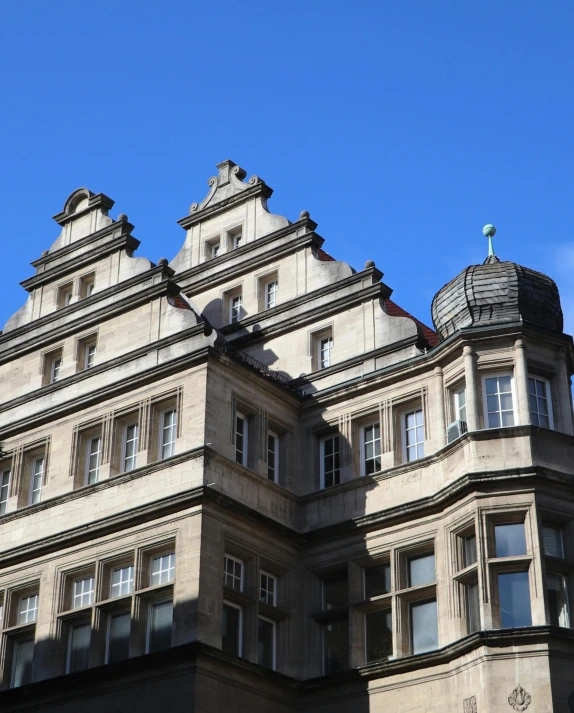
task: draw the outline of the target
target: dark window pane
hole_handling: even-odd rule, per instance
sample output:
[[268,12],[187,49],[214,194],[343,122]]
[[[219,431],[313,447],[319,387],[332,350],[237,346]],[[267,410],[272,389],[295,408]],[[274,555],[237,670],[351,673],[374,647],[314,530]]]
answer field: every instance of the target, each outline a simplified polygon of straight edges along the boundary
[[475,535],[471,535],[464,538],[464,565],[469,566],[477,562],[476,539]]
[[417,586],[432,582],[434,582],[436,577],[435,572],[435,558],[434,553],[408,559],[409,579],[409,586]]
[[120,661],[128,658],[129,653],[131,616],[129,612],[110,616],[108,651],[107,659],[108,663],[112,663],[116,661]]
[[523,523],[514,523],[516,524],[495,525],[495,534],[496,557],[520,556],[526,554],[526,547],[524,525]]
[[336,673],[347,669],[349,664],[348,660],[349,648],[349,627],[347,618],[323,626],[324,667],[324,671],[325,675]]
[[271,622],[260,618],[258,621],[258,663],[263,666],[273,669],[274,665],[275,633],[274,631],[275,625]]
[[226,652],[237,656],[241,656],[241,613],[239,609],[225,604],[223,606],[222,629],[222,649]]
[[550,624],[563,627],[569,627],[569,617],[565,582],[563,576],[549,573],[547,576],[547,592],[550,620]]
[[152,605],[150,634],[149,645],[149,652],[159,651],[171,647],[173,604],[172,600],[167,601],[161,602]]
[[411,604],[410,611],[411,617],[411,650],[413,654],[421,653],[438,648],[438,630],[437,609],[436,600],[432,600],[424,602]]
[[365,569],[365,598],[369,598],[384,594],[389,593],[391,588],[391,571],[390,564],[380,564]]
[[366,653],[367,663],[387,658],[392,655],[392,617],[391,610],[380,610],[366,615]]
[[563,542],[561,529],[556,527],[549,527],[545,526],[542,528],[543,532],[544,555],[560,558],[564,558]]
[[323,581],[323,609],[326,610],[340,608],[348,605],[348,573],[346,568],[324,576]]
[[501,623],[501,628],[509,628],[525,626],[531,626],[531,619],[530,596],[528,572],[512,572],[498,574],[498,588]]
[[87,669],[89,665],[89,653],[91,629],[91,624],[82,624],[84,625],[72,626],[70,634],[71,638],[70,642],[68,671],[73,672]]
[[478,582],[474,582],[466,585],[467,615],[468,633],[472,633],[480,629],[480,616],[479,595]]
[[32,666],[34,650],[34,639],[17,641],[14,645],[14,663],[13,670],[12,687],[18,687],[30,683],[32,679]]

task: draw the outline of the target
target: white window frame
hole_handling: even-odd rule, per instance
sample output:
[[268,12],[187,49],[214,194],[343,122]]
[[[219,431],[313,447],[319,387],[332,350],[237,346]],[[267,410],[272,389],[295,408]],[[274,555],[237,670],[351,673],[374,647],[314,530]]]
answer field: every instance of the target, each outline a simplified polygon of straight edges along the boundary
[[88,297],[92,295],[94,291],[95,285],[95,281],[96,280],[92,279],[85,283],[85,289],[86,297]]
[[[138,419],[126,424],[123,429],[122,440],[121,469],[121,473],[130,472],[137,467],[137,456],[139,444],[139,423]],[[132,468],[126,469],[127,437],[128,429],[133,426],[136,426],[137,430],[137,435],[135,439],[136,444],[133,459],[134,464]]]
[[[30,594],[26,594],[20,597],[18,603],[18,609],[17,624],[22,625],[36,622],[38,617],[39,596],[38,592]],[[25,599],[27,602],[26,609],[23,609],[22,605]],[[34,618],[30,620],[29,615],[30,612],[34,612]],[[30,607],[30,599],[34,599],[34,606]],[[22,614],[26,615],[25,621],[21,621]]]
[[[514,426],[518,425],[517,399],[516,395],[514,374],[512,370],[494,373],[486,373],[482,375],[482,388],[483,408],[484,428],[488,430],[491,428],[489,424],[488,413],[488,408],[486,388],[486,380],[492,378],[498,378],[508,376],[510,377],[511,383],[512,407]],[[498,428],[510,427],[501,425]]]
[[[79,578],[73,581],[72,588],[72,609],[77,609],[87,607],[93,605],[94,601],[95,585],[95,575],[90,575],[88,576]],[[88,604],[83,604],[82,600],[86,595],[88,599]],[[84,591],[84,585],[87,581],[90,588]],[[78,594],[76,591],[77,585],[81,585],[81,590]],[[80,603],[75,603],[77,598]]]
[[548,407],[549,430],[554,430],[555,426],[554,426],[552,402],[551,384],[549,379],[533,374],[528,374],[528,407],[531,420],[532,420],[532,412],[530,408],[530,379],[544,383],[546,391],[546,399]]
[[[403,463],[418,461],[419,460],[425,457],[426,428],[424,416],[424,411],[421,404],[421,407],[416,407],[404,411],[400,414],[401,420],[401,432],[403,456]],[[412,429],[407,428],[407,416],[421,412],[422,418],[423,440],[410,444],[410,447],[415,447],[418,452],[418,446],[422,444],[423,454],[412,459],[409,459],[408,454],[407,431]],[[415,424],[414,430],[420,427]]]
[[[127,564],[121,566],[112,568],[110,580],[110,598],[117,598],[131,595],[134,587],[134,564]],[[124,572],[126,569],[128,573],[128,578],[124,580],[121,576],[119,582],[114,583],[113,579],[116,572]],[[125,593],[121,592],[123,584],[129,584],[129,591]],[[118,587],[119,594],[114,594],[114,587]]]
[[[261,603],[261,592],[262,586],[261,577],[264,576],[271,580],[273,580],[274,584],[273,595],[273,601],[271,604],[267,599],[267,594],[264,603],[270,606],[277,607],[277,598],[278,594],[277,583],[277,577],[264,570],[260,570],[259,577],[259,600]],[[268,592],[267,588],[265,591]]]
[[272,278],[274,279],[269,280],[264,283],[264,300],[265,310],[274,308],[277,304],[278,281],[277,277]]
[[221,240],[217,240],[210,243],[209,242],[210,252],[210,259],[214,259],[214,258],[218,257],[221,252]]
[[[173,596],[167,597],[155,600],[149,602],[148,607],[146,642],[145,650],[146,654],[149,653],[150,649],[153,615],[153,607],[164,603],[171,602],[172,604],[172,638],[173,636],[173,613],[175,609]],[[170,642],[170,648],[171,646],[171,640]]]
[[229,323],[234,324],[241,321],[243,308],[242,292],[238,292],[229,296]]
[[[41,455],[34,458],[32,465],[30,480],[29,497],[29,504],[35,504],[41,501],[45,468],[45,456]],[[38,489],[34,487],[36,475],[40,477],[40,485]],[[40,460],[42,464],[41,468],[38,472],[36,467]],[[38,498],[36,501],[33,494],[38,493]]]
[[52,357],[50,361],[50,383],[55,383],[59,381],[59,373],[61,369],[62,363],[62,358],[61,354]]
[[64,307],[69,305],[70,304],[73,297],[73,288],[69,288],[71,289],[66,289],[63,293],[63,305]]
[[[332,366],[332,354],[334,347],[333,333],[329,333],[317,338],[318,360],[318,365],[319,369],[324,369]],[[328,343],[327,351],[329,356],[325,359],[323,357],[323,343]]]
[[[361,477],[366,476],[366,469],[365,446],[365,431],[369,428],[379,426],[379,438],[378,438],[381,448],[381,452],[378,457],[381,459],[381,469],[382,467],[382,443],[380,423],[379,420],[368,423],[361,427],[360,432],[361,463]],[[380,472],[380,470],[375,470],[374,473]],[[373,443],[377,442],[373,439]]]
[[[237,411],[235,415],[235,422],[234,426],[235,430],[235,461],[246,468],[248,459],[248,420],[246,416],[241,412]],[[237,428],[237,420],[240,419],[243,421],[243,443],[242,460],[241,462],[237,461],[237,437],[238,433]]]
[[239,626],[238,639],[239,643],[238,650],[238,656],[241,657],[243,656],[243,607],[234,603],[224,599],[223,604],[239,611]]
[[[7,508],[10,495],[11,477],[11,468],[7,468],[0,472],[0,516],[6,513]],[[5,499],[1,499],[3,498],[4,488],[6,495]],[[5,485],[4,482],[7,475],[7,482]]]
[[[467,409],[466,388],[466,384],[458,385],[453,391],[453,421],[462,421],[467,423],[468,412]],[[464,404],[465,405],[461,406],[460,401],[460,395],[464,393]],[[465,414],[465,418],[461,418],[461,410],[464,409]]]
[[245,244],[243,241],[243,231],[242,229],[237,231],[231,235],[232,239],[233,249],[236,249],[243,246]]
[[[171,550],[172,551],[167,551],[160,554],[156,554],[152,556],[150,564],[150,586],[160,586],[171,583],[175,581],[175,568],[176,564],[175,551]],[[169,565],[172,560],[168,560],[168,565],[167,569],[161,569],[156,572],[153,571],[155,562],[165,557],[173,558],[173,567]],[[172,572],[171,579],[165,580],[154,583],[153,580],[154,574],[160,574],[163,572],[168,572],[168,577],[171,570]],[[161,580],[161,576],[158,578]]]
[[268,623],[272,624],[272,633],[273,631],[272,643],[273,653],[271,670],[276,671],[277,647],[277,622],[273,620],[259,614],[258,618]]
[[[173,456],[175,452],[175,445],[177,437],[177,410],[175,406],[163,410],[160,414],[159,427],[159,438],[158,451],[159,459],[163,460],[165,458]],[[167,442],[164,440],[166,427],[165,426],[165,418],[170,413],[174,413],[174,423],[168,427],[174,429],[174,436],[172,441]],[[167,455],[163,455],[164,448],[167,444],[171,444],[171,452]]]
[[94,367],[95,358],[97,351],[97,346],[96,342],[92,342],[85,345],[84,366],[85,369],[88,369]]
[[551,577],[555,577],[561,580],[562,586],[562,591],[564,596],[565,608],[565,623],[559,625],[560,627],[571,628],[570,605],[568,591],[568,578],[566,574],[551,570],[546,572],[546,582],[545,593],[548,598],[549,583],[547,578]]
[[[333,487],[340,484],[341,470],[340,464],[339,463],[338,482],[328,486],[325,483],[325,443],[330,440],[339,439],[339,443],[338,452],[340,461],[341,451],[341,437],[339,433],[323,436],[320,440],[320,488],[324,489],[327,487]],[[335,469],[332,473],[335,474]]]
[[[102,438],[99,434],[90,437],[87,441],[85,464],[85,475],[84,477],[85,485],[94,484],[98,482],[99,476],[99,471],[101,463],[101,456]],[[97,465],[95,469],[95,480],[90,484],[90,464],[92,454],[93,455],[97,455]],[[94,441],[99,441],[98,449],[94,454],[92,451],[92,445]]]
[[[233,591],[243,592],[244,588],[245,565],[244,561],[225,552],[224,557],[224,576],[223,578],[224,586]],[[227,570],[226,563],[228,559],[240,565],[240,589],[238,590],[233,587],[229,587],[226,583],[227,574]]]
[[274,474],[273,478],[269,477],[269,462],[268,464],[268,480],[271,480],[273,482],[278,483],[279,479],[279,468],[280,446],[280,440],[278,434],[271,430],[268,430],[267,449],[267,460],[269,461],[269,455],[270,451],[269,446],[269,437],[274,438],[274,451],[275,461]]

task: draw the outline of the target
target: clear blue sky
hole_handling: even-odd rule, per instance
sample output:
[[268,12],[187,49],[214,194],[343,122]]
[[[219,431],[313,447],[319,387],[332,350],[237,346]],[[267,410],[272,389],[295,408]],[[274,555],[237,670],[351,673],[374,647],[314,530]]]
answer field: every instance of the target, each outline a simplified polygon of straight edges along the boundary
[[483,261],[487,251],[481,228],[487,221],[497,225],[496,250],[500,256],[551,274],[561,289],[568,333],[574,331],[573,147],[574,5],[571,0],[392,0],[258,0],[203,2],[188,0],[101,0],[96,3],[23,1],[3,4],[0,25],[2,81],[0,132],[2,243],[5,255],[0,286],[0,327],[27,297],[19,282],[33,273],[29,263],[55,240],[60,228],[50,217],[60,211],[68,194],[81,185],[114,198],[113,216],[126,212],[142,244],[137,254],[154,259],[175,256],[185,235],[175,221],[186,214],[190,203],[203,199],[216,163],[228,157],[275,188],[270,209],[295,220],[302,209],[309,210],[330,253],[360,269],[368,258],[383,270],[397,302],[427,322],[433,294],[466,265]]

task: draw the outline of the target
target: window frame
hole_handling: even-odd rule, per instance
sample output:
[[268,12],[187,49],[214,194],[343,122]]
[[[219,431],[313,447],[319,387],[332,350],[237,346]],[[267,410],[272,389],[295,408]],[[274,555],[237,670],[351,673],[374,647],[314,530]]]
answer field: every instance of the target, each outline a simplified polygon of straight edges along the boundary
[[550,430],[555,430],[553,412],[551,381],[547,378],[534,374],[527,374],[528,390],[528,407],[531,424],[532,422],[532,411],[530,405],[530,380],[537,381],[544,383],[546,395],[545,396],[548,408],[548,415],[549,425],[548,427],[539,425],[534,427],[541,428],[547,428]]
[[[335,433],[320,437],[319,449],[320,453],[320,489],[330,488],[340,484],[341,480],[341,433]],[[336,453],[339,457],[339,468],[333,468],[333,483],[329,485],[326,485],[325,478],[326,474],[325,463],[325,443],[331,440],[337,440],[338,444],[337,451],[333,450],[333,458],[335,458]]]
[[[99,479],[99,472],[101,464],[102,444],[102,437],[100,433],[87,437],[85,460],[84,481],[85,486],[97,483]],[[90,483],[90,475],[91,471],[90,467],[91,455],[97,455],[97,466],[95,469],[95,479]],[[96,453],[92,453],[92,443],[96,440],[100,442]]]
[[[133,563],[121,564],[118,566],[113,566],[110,568],[109,585],[109,599],[116,599],[122,597],[131,595],[134,591],[135,579],[135,568]],[[131,570],[131,577],[125,580],[121,579],[117,584],[113,582],[114,573],[123,571],[127,569],[130,574],[129,570]],[[132,582],[128,592],[124,594],[121,591],[122,584]],[[113,590],[114,586],[119,586],[119,593],[115,595]],[[150,581],[151,579],[151,572],[150,574]]]
[[[425,456],[426,428],[424,410],[422,405],[402,411],[400,415],[401,421],[401,433],[402,447],[403,463],[411,463],[424,458]],[[422,426],[423,433],[423,437],[422,441],[416,441],[412,444],[408,444],[408,432],[414,430],[416,435],[416,430]],[[408,427],[407,418],[412,415],[415,415],[415,425],[413,429]],[[413,447],[416,449],[417,457],[410,459],[408,449]],[[422,422],[420,425],[416,424],[416,414],[421,413]],[[422,447],[422,455],[418,455],[419,446]]]
[[[91,573],[86,576],[78,577],[72,581],[72,594],[71,609],[80,609],[93,606],[95,599],[95,575]],[[90,582],[92,588],[85,591],[83,589],[83,582]],[[82,590],[78,595],[76,592],[76,585],[82,582]],[[88,597],[88,603],[86,604],[81,603],[83,598],[86,594]],[[76,604],[76,600],[79,597],[80,604]]]
[[[235,462],[244,467],[247,467],[248,460],[249,438],[249,425],[248,418],[242,412],[237,410],[235,414],[234,433]],[[237,438],[238,434],[237,423],[240,419],[243,423],[243,433],[241,434],[243,439],[243,450],[239,451],[237,445]],[[237,458],[238,452],[240,452],[242,456],[240,462]]]
[[[35,635],[30,636],[24,636],[16,637],[13,641],[12,659],[10,677],[10,688],[16,688],[22,685],[29,685],[28,683],[24,683],[19,686],[14,686],[15,680],[16,669],[18,658],[18,647],[25,643],[32,643],[32,650],[31,665],[33,668],[34,656],[36,651],[35,646]],[[32,669],[30,670],[30,682],[33,682]]]
[[[261,620],[272,625],[272,665],[270,669],[271,670],[275,671],[277,666],[277,622],[269,618],[259,614],[257,618],[259,624],[259,620]],[[257,636],[257,643],[259,646],[259,636]],[[264,664],[260,664],[258,659],[258,665],[264,666]]]
[[[152,587],[168,585],[175,581],[176,556],[175,549],[173,550],[158,552],[151,554],[149,565],[149,586]],[[173,558],[173,567],[169,566],[171,560],[168,560],[168,565],[167,569],[161,569],[156,572],[153,571],[154,566],[154,562],[163,559],[164,557]],[[154,574],[160,574],[165,571],[169,572],[173,570],[173,574],[171,579],[161,581],[154,583],[153,580]]]
[[[39,591],[29,591],[18,596],[17,614],[16,618],[17,626],[23,626],[36,623],[38,619],[39,603]],[[35,606],[26,609],[22,609],[22,602],[25,600],[29,600],[35,597]],[[28,616],[28,612],[35,612],[34,618],[29,620]],[[21,621],[20,619],[21,615],[26,613],[26,621]]]
[[[244,589],[245,579],[245,561],[226,552],[224,554],[224,569],[223,584],[225,588],[231,591],[243,593]],[[231,587],[226,583],[226,579],[228,574],[227,570],[226,563],[228,559],[240,565],[240,589],[236,589],[233,587]],[[235,577],[234,573],[232,576]]]
[[[259,596],[258,601],[268,606],[277,607],[278,589],[278,580],[277,576],[270,573],[266,571],[261,569],[259,572]],[[273,580],[273,601],[269,603],[267,594],[263,600],[260,593],[264,590],[261,579],[264,575],[269,581],[269,579]],[[266,593],[269,590],[265,589]]]
[[[509,428],[518,425],[517,401],[514,372],[511,368],[510,370],[498,372],[486,372],[482,375],[481,382],[482,390],[484,429],[488,430],[496,428]],[[490,426],[489,421],[488,402],[486,388],[486,383],[487,379],[504,377],[509,375],[511,389],[513,422],[512,426],[506,426],[502,425],[502,417],[500,426]],[[502,414],[502,410],[496,413]]]
[[[452,389],[452,410],[453,422],[461,421],[467,424],[467,405],[468,407],[466,396],[466,384],[464,381],[461,386],[460,383]],[[464,393],[464,404],[460,405],[460,395]],[[463,408],[465,417],[461,419],[461,411]]]
[[[97,341],[92,341],[85,344],[84,357],[84,368],[85,370],[93,368],[97,351]],[[90,356],[92,358],[90,361]]]
[[111,625],[114,617],[124,616],[127,615],[130,620],[130,625],[128,633],[128,656],[124,659],[119,660],[127,660],[130,656],[131,633],[133,620],[131,609],[122,609],[117,611],[112,610],[107,613],[105,645],[104,662],[107,665],[115,662],[110,662]]
[[[332,354],[334,347],[334,340],[332,332],[331,333],[318,337],[317,341],[318,357],[318,367],[320,370],[328,368],[332,365]],[[327,343],[327,349],[326,351],[328,355],[325,360],[324,356],[325,351],[323,347],[324,343]]]
[[62,357],[61,353],[55,355],[50,358],[50,384],[56,383],[60,380],[59,373],[61,369],[62,363]]
[[[376,421],[372,421],[361,426],[360,431],[360,439],[361,457],[360,461],[361,473],[361,477],[372,476],[382,471],[382,444],[380,423],[377,419]],[[376,453],[369,461],[374,460],[376,466],[376,458],[378,457],[380,461],[380,467],[371,473],[366,473],[366,465],[367,461],[365,451],[366,442],[365,439],[365,431],[369,428],[378,428],[378,438],[371,441],[374,445],[378,440],[379,446],[379,453],[377,457]]]
[[[28,504],[32,505],[41,502],[45,471],[46,459],[45,454],[38,455],[33,458],[32,463],[30,478],[29,493]],[[35,489],[34,485],[36,476],[40,476],[40,487]],[[39,473],[36,470],[36,464],[40,461],[42,461],[42,467]],[[38,495],[38,499],[34,500],[34,495],[37,491]]]
[[[178,415],[177,408],[175,405],[162,410],[159,415],[158,441],[159,439],[158,448],[158,460],[162,460],[171,457],[175,454],[175,446],[177,439]],[[173,428],[174,432],[173,436],[173,440],[168,442],[171,446],[171,453],[164,455],[164,448],[166,444],[164,439],[166,427],[165,424],[165,418],[170,413],[174,413],[174,423],[167,428]]]
[[[137,468],[137,456],[139,445],[139,439],[140,435],[139,428],[139,418],[128,422],[123,426],[122,437],[121,467],[121,473],[130,472]],[[133,458],[133,467],[127,469],[126,466],[127,455],[126,457],[128,438],[127,440],[128,429],[133,426],[135,426],[137,430],[137,437],[134,439],[136,444],[133,456],[129,456],[129,458]]]
[[[263,288],[264,294],[264,306],[265,310],[272,309],[277,306],[277,302],[278,282],[277,275],[272,278],[264,282]],[[269,289],[274,286],[273,290]]]
[[[10,495],[10,490],[12,479],[12,468],[11,467],[0,470],[0,516],[6,514],[8,506]],[[3,499],[4,490],[6,487],[6,497],[7,498]],[[7,484],[4,484],[4,480],[7,474]]]
[[[280,439],[278,434],[272,430],[268,428],[267,437],[267,478],[272,482],[277,483],[279,482],[280,450]],[[269,454],[273,452],[274,458],[274,469],[273,477],[270,476],[269,471],[270,470],[269,463]],[[274,450],[272,451],[269,447],[269,439],[272,438],[274,442]]]
[[173,639],[173,624],[174,620],[173,616],[175,610],[173,593],[166,596],[155,599],[152,599],[147,602],[147,624],[146,629],[145,652],[147,654],[152,653],[156,653],[156,651],[152,652],[150,649],[153,621],[153,613],[154,607],[171,601],[172,609],[172,617],[171,628],[170,645],[164,649],[157,649],[157,651],[164,651],[168,648],[171,648]]
[[[238,651],[237,656],[239,657],[243,657],[243,634],[244,614],[243,607],[236,603],[224,598],[221,605],[230,607],[239,611]],[[222,651],[223,649],[223,641],[222,643]],[[223,619],[223,613],[222,615],[222,621]],[[223,636],[223,630],[222,633]]]

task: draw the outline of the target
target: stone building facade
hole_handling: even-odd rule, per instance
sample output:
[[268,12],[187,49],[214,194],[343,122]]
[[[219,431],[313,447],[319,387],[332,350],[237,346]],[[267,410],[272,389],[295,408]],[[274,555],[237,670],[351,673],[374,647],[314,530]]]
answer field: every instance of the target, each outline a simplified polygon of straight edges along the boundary
[[374,262],[357,271],[328,255],[307,211],[294,222],[268,212],[269,186],[225,160],[209,183],[209,194],[179,221],[186,239],[172,262],[134,257],[138,244],[126,215],[110,218],[113,200],[82,188],[73,193],[55,219],[62,233],[33,264],[36,273],[21,283],[30,296],[0,335],[0,558],[0,706],[3,711],[243,711],[331,713],[359,712],[574,712],[574,600],[574,442],[570,378],[574,368],[573,340],[564,334],[557,286],[544,275],[493,257],[466,270],[438,292],[433,302],[434,332],[398,307]]

